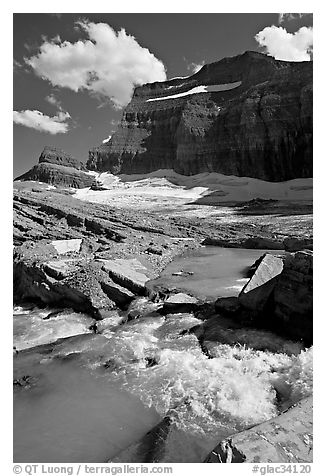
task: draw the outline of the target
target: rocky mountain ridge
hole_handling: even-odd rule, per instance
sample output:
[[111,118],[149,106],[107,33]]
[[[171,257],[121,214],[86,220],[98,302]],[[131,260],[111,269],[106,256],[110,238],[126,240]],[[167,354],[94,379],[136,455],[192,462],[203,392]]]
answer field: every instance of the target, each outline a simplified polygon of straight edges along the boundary
[[124,111],[121,123],[109,142],[90,150],[87,166],[90,170],[107,171],[117,174],[147,173],[160,169],[172,169],[181,174],[192,175],[203,172],[216,172],[228,175],[247,176],[270,181],[281,181],[312,176],[312,62],[294,62],[280,61],[260,53],[248,52],[207,65],[193,76],[148,84],[135,89],[132,100]]
[[28,180],[48,183],[52,185],[57,185],[65,187],[82,188],[90,186],[93,182],[93,177],[87,173],[87,168],[84,164],[62,150],[51,146],[45,146],[39,158],[39,163],[33,167],[29,171],[14,180],[26,181]]

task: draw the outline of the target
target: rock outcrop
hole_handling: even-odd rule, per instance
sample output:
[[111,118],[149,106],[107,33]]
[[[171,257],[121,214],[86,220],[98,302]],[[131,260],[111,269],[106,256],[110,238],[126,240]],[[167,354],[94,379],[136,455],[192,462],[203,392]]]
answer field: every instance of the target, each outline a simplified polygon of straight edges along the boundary
[[266,254],[254,264],[255,270],[249,282],[244,286],[238,298],[234,298],[230,301],[224,298],[216,300],[216,310],[223,315],[232,317],[243,323],[250,323],[259,328],[271,329],[281,335],[294,340],[301,340],[307,345],[311,345],[313,337],[313,252],[309,250],[303,250],[280,257]]
[[199,302],[195,297],[188,295],[184,293],[177,293],[171,295],[164,301],[163,312],[166,313],[186,313],[194,310],[198,306]]
[[270,181],[281,181],[312,176],[312,62],[296,62],[280,61],[260,53],[247,52],[243,54],[206,65],[193,76],[148,84],[135,89],[132,100],[126,108],[120,125],[109,142],[91,150],[87,164],[89,169],[117,173],[146,173],[161,169],[173,169],[180,174],[191,175],[203,172],[216,172],[229,175],[248,176]]
[[[145,214],[112,209],[108,206],[81,202],[70,195],[59,191],[22,191],[14,191],[14,302],[30,300],[60,307],[69,307],[78,311],[88,312],[98,319],[107,317],[106,312],[117,307],[125,310],[136,295],[156,296],[147,286],[147,281],[154,278],[173,256],[185,249],[186,241],[177,238],[181,235],[180,229],[171,222],[162,223],[159,217],[152,218]],[[150,245],[161,250],[161,254],[148,254],[147,250]]]
[[84,163],[74,158],[69,154],[62,150],[55,147],[45,146],[39,158],[39,163],[48,163],[68,167],[74,168],[78,170],[87,171],[87,169]]
[[313,461],[313,438],[312,434],[313,428],[312,396],[301,401],[292,408],[273,419],[242,432],[222,441],[212,450],[203,462],[207,463],[308,463]]
[[85,166],[82,162],[78,161],[62,150],[51,147],[45,147],[39,158],[39,163],[33,167],[29,171],[14,180],[31,181],[36,181],[48,183],[54,185],[65,187],[82,188],[91,186],[93,182],[94,178],[92,175],[88,174]]
[[205,453],[205,446],[199,442],[199,438],[179,428],[174,417],[174,412],[172,409],[165,418],[153,428],[145,434],[143,438],[119,453],[108,462],[113,463],[121,463],[125,462],[132,463],[161,463],[172,462],[170,463],[196,462],[200,461]]
[[295,338],[304,338],[308,341],[312,342],[313,334],[313,255],[312,251],[304,250],[306,251],[299,251],[290,255],[285,259],[283,272],[280,275],[274,290],[273,297],[275,308],[275,316],[278,322],[282,323],[282,328],[286,334],[290,334]]
[[274,256],[270,254],[266,254],[260,262],[256,270],[248,283],[243,288],[239,296],[239,302],[246,308],[257,311],[263,311],[266,306],[276,284],[278,277],[283,269],[283,261],[282,257]]

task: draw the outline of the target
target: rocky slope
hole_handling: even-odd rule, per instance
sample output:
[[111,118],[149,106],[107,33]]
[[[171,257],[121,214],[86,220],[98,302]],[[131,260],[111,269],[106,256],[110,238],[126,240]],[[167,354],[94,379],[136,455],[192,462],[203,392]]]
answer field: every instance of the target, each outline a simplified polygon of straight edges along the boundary
[[279,181],[312,176],[312,62],[292,62],[280,61],[259,53],[247,52],[238,56],[224,59],[216,63],[206,65],[193,76],[149,84],[136,88],[131,102],[125,109],[120,126],[109,142],[89,151],[88,169],[118,173],[145,173],[161,169],[173,169],[180,174],[189,175],[212,171],[229,175],[248,176],[271,181]]
[[[252,266],[246,299],[238,298],[221,298],[215,302],[203,302],[172,288],[161,289],[153,288],[150,283],[173,257],[197,246],[210,236],[228,245],[265,247],[267,239],[278,247],[303,250],[310,242],[310,222],[300,216],[300,222],[294,223],[294,217],[261,214],[262,203],[247,204],[233,221],[222,223],[215,217],[202,219],[164,216],[154,213],[117,208],[113,206],[82,202],[63,189],[47,190],[41,187],[28,190],[16,182],[14,188],[14,300],[15,304],[49,306],[38,320],[37,327],[46,345],[25,350],[15,342],[16,373],[14,383],[15,391],[33,391],[33,386],[44,385],[33,366],[29,371],[22,363],[27,352],[44,352],[47,358],[57,359],[60,352],[65,363],[72,357],[79,366],[91,361],[92,370],[96,361],[99,375],[129,371],[137,373],[137,378],[154,378],[148,388],[158,388],[157,374],[164,383],[167,362],[160,355],[171,349],[171,366],[180,372],[179,349],[184,353],[186,371],[181,378],[186,390],[190,371],[191,380],[203,367],[205,378],[210,378],[210,365],[219,362],[219,352],[227,346],[241,349],[258,359],[257,364],[244,365],[244,372],[261,364],[259,351],[271,355],[272,363],[268,374],[275,393],[275,415],[287,408],[293,386],[287,384],[287,365],[293,364],[292,354],[297,355],[304,346],[311,343],[312,315],[312,252],[296,251],[280,263],[278,257],[267,259],[263,257]],[[219,454],[221,462],[234,461],[232,455],[243,454],[242,462],[270,458],[274,461],[311,461],[311,403],[287,415],[304,422],[295,428],[285,415],[236,435],[250,424],[229,428],[222,438],[219,432],[212,434],[209,441],[199,441],[196,435],[180,426],[180,416],[190,422],[193,415],[191,393],[187,390],[181,400],[176,392],[175,401],[162,414],[162,421],[141,439],[113,457],[110,461],[149,462],[202,462],[211,449],[218,444],[206,461],[215,462],[214,453]],[[89,314],[83,325],[84,335],[71,337],[71,327],[58,328],[67,315],[67,324],[74,325],[70,320],[71,310]],[[290,431],[300,451],[300,460],[297,450],[290,455],[291,448],[286,431]],[[275,364],[281,351],[284,364],[276,379]],[[232,359],[236,362],[236,370],[243,359],[236,354]],[[278,436],[271,432],[276,424],[282,429]],[[147,318],[152,319],[155,326],[146,330]],[[224,373],[229,379],[230,353]],[[53,327],[56,323],[55,336],[67,337],[54,342]],[[294,403],[307,395],[297,392]],[[303,339],[304,343],[292,342],[288,338]],[[196,365],[192,367],[192,352],[194,352]],[[272,312],[266,313],[266,302]],[[200,413],[200,423],[206,421]],[[128,346],[137,351],[129,353]],[[66,342],[68,351],[62,350]],[[247,399],[245,390],[241,398]],[[265,330],[272,327],[275,333]]]
[[65,187],[82,188],[91,186],[93,182],[93,177],[85,172],[87,169],[83,163],[75,159],[68,154],[57,148],[46,146],[39,157],[39,163],[27,172],[15,179],[24,181],[28,180],[33,181],[38,181]]

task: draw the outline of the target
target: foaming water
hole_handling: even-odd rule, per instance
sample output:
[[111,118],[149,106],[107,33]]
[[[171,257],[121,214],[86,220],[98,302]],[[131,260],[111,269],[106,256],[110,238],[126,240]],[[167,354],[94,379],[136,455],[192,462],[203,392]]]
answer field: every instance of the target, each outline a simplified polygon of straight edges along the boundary
[[49,343],[61,338],[90,332],[89,327],[95,321],[86,314],[73,312],[72,310],[61,311],[60,313],[49,318],[48,317],[53,309],[40,309],[29,306],[15,306],[14,311],[13,327],[14,333],[13,345],[19,350],[24,349],[38,345]]
[[[203,449],[201,457],[220,439],[271,418],[312,392],[312,348],[304,350],[299,343],[293,343],[264,330],[246,329],[223,329],[232,342],[246,342],[241,345],[204,341],[210,357],[203,353],[197,338],[190,330],[203,323],[190,313],[161,316],[154,311],[152,315],[106,329],[100,334],[87,333],[65,339],[54,346],[45,346],[21,352],[14,357],[15,379],[29,375],[28,385],[15,385],[14,408],[14,462],[101,462],[109,459],[139,439],[165,416],[172,413],[179,429],[198,441]],[[33,325],[37,309],[29,311],[34,317],[27,318],[26,329]],[[185,461],[200,461],[199,457],[187,453],[191,448],[185,452]],[[73,319],[74,313],[67,312],[65,320]],[[41,328],[48,322],[42,320],[36,325]],[[41,316],[47,311],[40,310]],[[19,337],[23,340],[22,330]]]
[[[178,423],[181,429],[200,434],[224,436],[276,416],[279,412],[277,393],[282,393],[285,407],[312,393],[312,349],[291,355],[253,350],[244,346],[213,343],[209,351],[214,358],[209,358],[203,354],[194,335],[176,336],[171,324],[169,333],[169,319],[161,326],[153,326],[144,322],[139,332],[127,325],[116,334],[108,337],[110,345],[116,355],[121,342],[124,349],[123,354],[128,356],[127,347],[132,355],[132,365],[124,361],[123,370],[125,388],[163,416],[171,409],[176,409]],[[158,365],[146,369],[145,359],[149,356],[154,357]],[[197,320],[189,314],[189,325],[193,326]],[[267,332],[266,339],[273,339],[273,334]],[[116,373],[121,377],[121,371]],[[178,323],[177,328],[183,325]]]
[[266,252],[274,254],[282,254],[282,251],[243,249],[214,247],[208,246],[185,254],[169,263],[162,273],[160,277],[150,282],[154,285],[158,285],[170,287],[175,287],[190,292],[199,297],[204,298],[215,299],[220,296],[237,296],[248,280],[245,276],[245,271],[249,267],[261,256]]

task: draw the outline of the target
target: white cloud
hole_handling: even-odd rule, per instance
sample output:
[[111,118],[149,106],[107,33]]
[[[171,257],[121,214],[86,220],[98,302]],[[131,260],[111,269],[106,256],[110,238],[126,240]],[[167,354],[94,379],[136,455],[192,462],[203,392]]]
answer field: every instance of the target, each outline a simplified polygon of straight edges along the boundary
[[109,142],[112,136],[110,135],[109,134],[108,138],[102,140],[102,142],[103,144]]
[[88,39],[75,42],[52,40],[45,40],[41,46],[38,54],[28,59],[25,58],[26,63],[32,67],[37,75],[49,81],[56,86],[65,87],[74,91],[87,90],[94,94],[111,99],[114,105],[118,108],[125,106],[131,99],[134,86],[156,81],[162,81],[166,79],[165,66],[148,49],[139,45],[134,37],[130,35],[123,29],[116,33],[107,23],[94,23],[84,20],[77,23],[78,27],[88,34]]
[[284,22],[289,22],[289,21],[301,19],[303,17],[312,14],[306,13],[279,13],[279,20],[278,18],[279,24],[280,24]]
[[21,63],[14,59],[13,60],[13,71],[16,72],[22,68],[24,66]]
[[55,94],[49,94],[49,95],[45,97],[45,100],[52,105],[56,106],[61,112],[62,110],[61,102],[53,95]]
[[59,111],[56,116],[50,117],[37,110],[26,110],[22,111],[13,111],[13,119],[14,123],[38,130],[38,131],[45,132],[49,133],[53,135],[61,133],[65,133],[69,130],[69,126],[66,121],[71,117],[68,112]]
[[288,33],[286,28],[273,26],[266,27],[257,34],[256,34],[255,38],[259,45],[264,48],[265,52],[277,59],[291,61],[306,61],[311,59],[310,54],[312,53],[313,41],[313,27],[302,27],[294,33]]
[[190,72],[191,70],[192,74],[194,74],[198,72],[203,66],[205,63],[204,59],[202,62],[198,63],[193,63],[193,62],[188,65],[187,68]]

